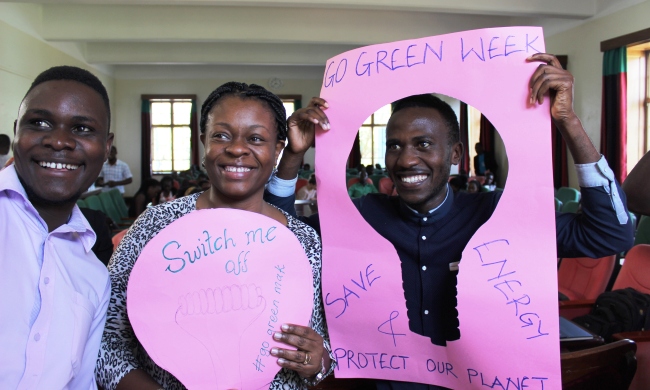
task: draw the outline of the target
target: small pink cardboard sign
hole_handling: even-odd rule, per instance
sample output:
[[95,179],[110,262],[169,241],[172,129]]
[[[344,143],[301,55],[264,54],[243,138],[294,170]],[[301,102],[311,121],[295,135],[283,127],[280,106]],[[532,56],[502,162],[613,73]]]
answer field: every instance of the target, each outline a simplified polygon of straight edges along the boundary
[[[528,104],[529,81],[538,64],[524,61],[528,56],[545,50],[542,29],[537,27],[514,27],[478,30],[363,47],[334,57],[327,62],[321,96],[328,101],[331,130],[318,132],[316,161],[323,246],[323,293],[331,341],[338,363],[336,377],[361,377],[427,383],[458,389],[478,388],[519,389],[561,389],[557,297],[556,255],[548,98],[542,106]],[[479,109],[497,128],[506,146],[509,165],[507,185],[493,216],[474,235],[465,246],[458,276],[458,306],[461,338],[444,347],[433,345],[428,338],[409,331],[399,258],[394,247],[367,224],[348,197],[344,175],[347,158],[357,132],[364,120],[381,107],[406,96],[433,92],[448,95]],[[535,185],[530,185],[533,168]]]
[[132,271],[127,290],[127,308],[129,318],[137,337],[157,365],[171,373],[190,389],[252,389],[267,388],[279,369],[275,358],[269,355],[270,349],[278,344],[271,336],[284,323],[309,324],[313,303],[312,270],[301,244],[292,232],[277,221],[255,213],[229,209],[196,210],[172,223],[146,244]]

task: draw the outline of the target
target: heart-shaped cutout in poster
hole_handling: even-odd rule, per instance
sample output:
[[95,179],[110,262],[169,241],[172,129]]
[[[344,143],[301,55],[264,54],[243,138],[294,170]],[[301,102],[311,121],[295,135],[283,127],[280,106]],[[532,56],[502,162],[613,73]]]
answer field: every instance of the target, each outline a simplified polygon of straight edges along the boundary
[[155,363],[172,374],[190,389],[252,389],[267,388],[280,369],[270,351],[273,346],[289,347],[273,341],[272,336],[285,323],[305,325],[309,323],[313,305],[313,290],[312,269],[301,244],[293,233],[279,222],[259,214],[231,209],[196,210],[173,222],[152,239],[142,251],[131,273],[127,291],[128,316],[137,337]]

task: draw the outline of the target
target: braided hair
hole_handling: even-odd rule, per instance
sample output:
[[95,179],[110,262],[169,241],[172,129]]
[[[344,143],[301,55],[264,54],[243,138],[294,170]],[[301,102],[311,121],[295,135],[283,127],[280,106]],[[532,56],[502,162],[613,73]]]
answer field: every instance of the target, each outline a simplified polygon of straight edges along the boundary
[[219,99],[228,96],[235,96],[244,99],[257,99],[267,104],[273,114],[277,126],[278,140],[286,140],[287,136],[287,132],[286,111],[281,99],[276,95],[259,85],[236,82],[227,82],[216,89],[210,94],[204,102],[201,109],[200,126],[201,133],[205,133],[208,116],[213,107]]

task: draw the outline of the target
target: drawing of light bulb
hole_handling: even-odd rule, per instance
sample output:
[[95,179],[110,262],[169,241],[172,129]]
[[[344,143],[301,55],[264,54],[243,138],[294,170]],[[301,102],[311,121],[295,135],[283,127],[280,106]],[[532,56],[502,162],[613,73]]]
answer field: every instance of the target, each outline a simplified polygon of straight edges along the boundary
[[[175,315],[175,322],[183,330],[198,341],[206,349],[210,356],[215,380],[216,388],[236,387],[241,389],[240,350],[241,339],[246,331],[264,311],[266,304],[261,288],[252,283],[247,285],[233,285],[214,288],[200,289],[180,296],[178,301],[179,305]],[[229,378],[239,378],[239,383],[234,384],[218,383],[224,380],[219,377],[218,373],[230,373]]]

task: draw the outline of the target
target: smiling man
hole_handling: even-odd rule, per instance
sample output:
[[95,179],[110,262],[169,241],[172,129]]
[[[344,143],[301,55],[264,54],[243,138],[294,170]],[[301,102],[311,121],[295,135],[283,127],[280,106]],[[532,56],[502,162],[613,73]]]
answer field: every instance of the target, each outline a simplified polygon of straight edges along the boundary
[[75,67],[56,67],[43,72],[35,79],[20,105],[14,128],[14,164],[0,172],[0,245],[4,249],[0,261],[0,291],[5,298],[0,301],[0,389],[95,389],[94,371],[110,293],[109,273],[91,250],[97,237],[76,205],[77,199],[96,179],[109,152],[113,136],[109,131],[110,115],[108,96],[102,83],[89,72]]
[[[396,101],[386,128],[386,167],[399,195],[392,197],[381,194],[372,194],[353,200],[361,215],[376,231],[393,244],[400,258],[410,331],[429,337],[433,344],[442,345],[461,337],[458,320],[456,280],[463,249],[473,235],[491,216],[500,198],[501,192],[469,193],[451,191],[448,182],[451,165],[459,163],[464,148],[459,139],[459,123],[450,106],[432,95],[415,95]],[[617,253],[632,246],[633,228],[628,218],[624,196],[605,160],[594,147],[573,110],[573,76],[562,69],[556,57],[546,54],[535,54],[527,60],[543,62],[530,78],[530,104],[541,103],[548,92],[551,97],[551,116],[567,143],[575,162],[582,194],[583,214],[556,213],[557,257],[589,257],[596,258]],[[288,211],[293,208],[293,185],[299,164],[313,140],[313,125],[318,124],[325,130],[329,130],[329,122],[324,112],[328,105],[323,99],[314,98],[308,107],[297,111],[289,120],[289,140],[277,172],[268,186],[267,200]],[[415,383],[376,381],[377,389],[428,390],[441,387]],[[318,218],[315,214],[304,221],[318,229]]]

